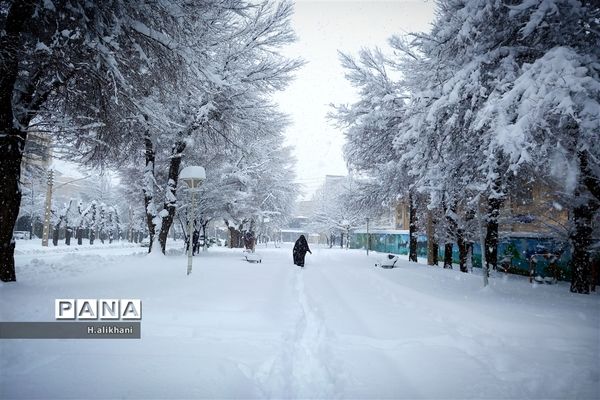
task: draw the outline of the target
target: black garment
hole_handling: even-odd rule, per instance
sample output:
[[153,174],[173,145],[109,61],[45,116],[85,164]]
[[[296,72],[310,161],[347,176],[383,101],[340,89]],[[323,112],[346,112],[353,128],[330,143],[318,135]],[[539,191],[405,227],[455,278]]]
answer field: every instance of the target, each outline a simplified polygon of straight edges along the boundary
[[244,235],[244,245],[247,250],[251,250],[254,251],[255,241],[255,237],[253,232],[251,231],[247,231]]
[[293,256],[294,264],[303,267],[304,265],[306,252],[312,253],[309,248],[308,244],[304,235],[301,235],[295,243],[293,250]]

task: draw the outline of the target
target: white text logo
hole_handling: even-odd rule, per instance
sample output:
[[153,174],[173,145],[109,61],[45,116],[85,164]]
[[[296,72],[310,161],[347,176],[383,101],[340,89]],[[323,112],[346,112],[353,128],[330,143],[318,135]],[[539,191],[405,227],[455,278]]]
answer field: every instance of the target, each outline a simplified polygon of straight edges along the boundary
[[141,320],[142,311],[140,299],[55,299],[55,318],[58,320],[68,319],[91,320]]

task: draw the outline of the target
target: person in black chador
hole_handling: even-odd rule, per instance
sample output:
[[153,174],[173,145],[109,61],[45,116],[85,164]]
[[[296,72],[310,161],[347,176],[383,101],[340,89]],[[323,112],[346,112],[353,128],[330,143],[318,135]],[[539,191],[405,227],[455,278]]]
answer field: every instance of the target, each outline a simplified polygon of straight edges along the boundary
[[304,268],[305,257],[307,251],[312,254],[304,235],[301,235],[295,243],[293,250],[293,256],[294,264]]

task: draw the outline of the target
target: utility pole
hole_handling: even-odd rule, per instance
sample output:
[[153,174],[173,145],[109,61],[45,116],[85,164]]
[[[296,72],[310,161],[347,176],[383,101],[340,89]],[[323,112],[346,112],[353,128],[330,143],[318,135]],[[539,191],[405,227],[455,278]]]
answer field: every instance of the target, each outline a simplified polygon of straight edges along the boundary
[[51,168],[48,173],[47,190],[45,206],[45,214],[44,221],[42,242],[42,246],[48,247],[48,241],[50,226],[51,207],[52,191],[53,181],[54,177],[53,176],[54,174]]
[[33,238],[34,224],[34,186],[33,177],[30,178],[31,182],[31,201],[30,222],[30,235],[29,239],[31,240]]

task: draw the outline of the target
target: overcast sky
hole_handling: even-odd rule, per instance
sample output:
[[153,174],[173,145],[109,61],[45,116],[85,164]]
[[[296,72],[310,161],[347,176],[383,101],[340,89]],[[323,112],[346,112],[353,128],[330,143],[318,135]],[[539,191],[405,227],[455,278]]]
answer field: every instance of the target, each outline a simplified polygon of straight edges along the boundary
[[329,104],[352,103],[355,99],[355,91],[345,80],[343,71],[339,63],[337,50],[355,55],[362,47],[380,47],[386,50],[387,40],[391,35],[419,31],[427,31],[433,19],[434,9],[434,0],[400,1],[350,1],[346,0],[324,1],[296,0],[293,24],[299,40],[284,51],[286,55],[302,57],[307,63],[296,75],[296,79],[286,91],[278,94],[276,98],[283,110],[291,116],[292,124],[287,131],[288,144],[295,148],[294,155],[297,160],[297,183],[303,185],[305,198],[309,197],[322,182],[326,174],[346,175],[347,171],[342,154],[343,134],[333,126],[326,116],[331,109]]

